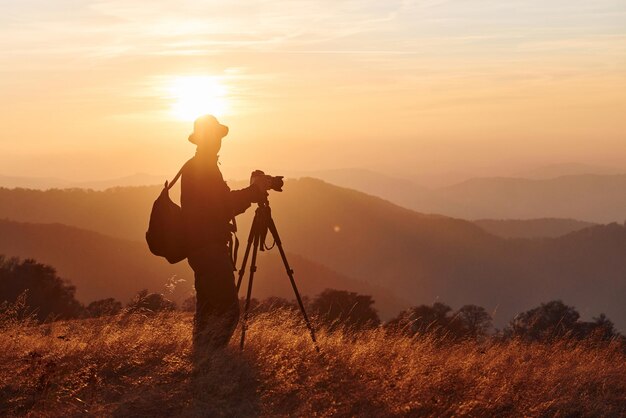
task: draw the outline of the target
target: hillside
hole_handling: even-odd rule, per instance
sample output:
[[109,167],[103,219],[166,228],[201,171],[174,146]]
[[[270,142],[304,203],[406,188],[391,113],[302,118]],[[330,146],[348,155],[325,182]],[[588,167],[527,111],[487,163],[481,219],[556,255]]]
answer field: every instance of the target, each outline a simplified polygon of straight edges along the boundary
[[99,191],[80,189],[53,189],[44,191],[28,189],[12,189],[0,188],[0,219],[7,219],[17,221],[39,223],[58,223],[98,232],[114,237],[139,241],[143,241],[152,204],[163,186],[152,186],[150,187],[134,187],[109,189],[105,191]]
[[544,219],[515,220],[517,219],[480,219],[473,222],[486,231],[494,235],[504,238],[556,238],[595,225],[594,223],[587,222],[570,219],[542,218]]
[[550,299],[562,299],[580,308],[587,317],[593,312],[605,312],[623,330],[626,326],[626,308],[620,299],[626,289],[626,227],[619,225],[598,226],[559,238],[533,241],[500,239],[488,234],[469,222],[438,216],[421,215],[380,200],[349,190],[334,188],[317,181],[303,179],[287,193],[274,197],[277,219],[292,250],[304,254],[315,254],[315,259],[336,270],[380,284],[423,303],[441,300],[456,306],[468,303],[478,304],[495,313],[497,325],[507,321],[517,312]]
[[371,170],[353,168],[355,169],[343,169],[288,173],[292,178],[312,177],[337,186],[358,191],[387,200],[397,205],[423,213],[429,213],[458,216],[464,218],[463,214],[466,209],[463,205],[455,203],[439,193],[437,189],[423,186],[416,182],[411,180],[391,176]]
[[248,417],[335,416],[342,417],[489,416],[508,417],[531,416],[623,416],[626,412],[626,356],[618,344],[556,342],[551,344],[470,342],[447,344],[429,337],[409,338],[386,334],[382,329],[354,334],[319,332],[320,356],[315,351],[300,319],[285,313],[258,316],[250,325],[243,354],[236,348],[237,334],[227,349],[193,357],[191,342],[192,316],[178,313],[154,316],[133,315],[91,320],[60,322],[34,327],[14,325],[0,333],[0,416],[148,416],[152,417],[229,416]]
[[84,303],[107,297],[114,297],[126,302],[139,290],[146,288],[152,291],[165,292],[165,285],[171,276],[182,273],[180,277],[186,280],[185,287],[190,290],[189,279],[194,277],[177,266],[173,267],[150,256],[147,247],[138,242],[108,237],[102,234],[57,224],[38,224],[22,223],[0,220],[0,254],[25,258],[33,258],[40,262],[48,264],[56,268],[60,276],[68,280],[77,287],[77,298]]
[[[25,258],[32,258],[55,267],[61,277],[67,279],[77,287],[77,298],[84,303],[107,297],[113,297],[126,302],[138,291],[142,289],[164,293],[170,298],[179,302],[193,292],[193,273],[185,261],[171,266],[165,260],[151,255],[145,243],[115,238],[98,233],[58,224],[31,224],[0,220],[0,254]],[[349,278],[298,255],[288,254],[291,267],[296,271],[296,280],[303,295],[313,297],[327,288],[332,288],[373,295],[376,301],[376,307],[383,318],[388,318],[408,306],[408,302],[379,287]],[[285,297],[289,300],[295,298],[278,253],[274,251],[260,256],[253,291],[254,297],[262,299],[271,296]],[[165,285],[173,278],[185,280],[177,284],[174,291],[170,292]]]
[[460,211],[462,208],[438,195],[437,191],[420,185],[414,181],[390,176],[366,169],[339,169],[335,170],[327,170],[304,173],[292,177],[310,177],[322,180],[328,183],[342,187],[360,191],[367,194],[385,199],[395,204],[421,212],[428,213],[446,214],[452,211]]
[[[356,278],[400,296],[412,304],[430,303],[440,300],[456,308],[469,303],[483,306],[495,316],[496,325],[501,326],[517,313],[551,299],[560,299],[579,308],[583,316],[604,312],[622,330],[626,329],[626,308],[623,303],[626,269],[626,228],[618,225],[591,227],[586,234],[571,234],[557,239],[525,240],[506,240],[490,234],[471,222],[434,215],[423,215],[368,195],[312,179],[287,181],[284,193],[274,193],[270,196],[276,222],[288,252],[301,255],[345,276]],[[152,201],[159,192],[159,187],[113,189],[104,192],[0,190],[0,215],[35,222],[61,222],[136,240],[142,240]],[[240,218],[240,236],[246,237],[253,210]]]

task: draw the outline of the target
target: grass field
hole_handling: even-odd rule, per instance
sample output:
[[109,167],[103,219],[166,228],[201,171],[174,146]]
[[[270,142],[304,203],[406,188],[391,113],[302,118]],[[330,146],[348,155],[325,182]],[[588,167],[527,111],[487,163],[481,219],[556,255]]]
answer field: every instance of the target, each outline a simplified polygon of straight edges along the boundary
[[626,416],[626,355],[619,343],[557,342],[549,345],[516,341],[447,343],[427,337],[410,338],[388,335],[381,329],[354,334],[319,332],[321,355],[317,354],[299,318],[287,311],[258,315],[250,325],[245,351],[241,353],[237,346],[237,333],[226,350],[210,352],[200,367],[192,359],[191,330],[192,316],[183,312],[152,315],[124,315],[108,318],[66,321],[34,326],[18,322],[4,324],[0,339],[0,416],[244,416],[582,416]]

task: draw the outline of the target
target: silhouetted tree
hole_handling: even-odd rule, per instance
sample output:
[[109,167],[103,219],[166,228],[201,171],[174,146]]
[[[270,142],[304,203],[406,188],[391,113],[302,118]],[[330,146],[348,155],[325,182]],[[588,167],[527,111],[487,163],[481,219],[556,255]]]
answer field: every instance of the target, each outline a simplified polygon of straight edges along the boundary
[[434,334],[440,336],[447,335],[453,337],[460,336],[462,333],[460,321],[455,321],[454,317],[450,315],[452,308],[442,303],[436,302],[432,306],[424,305],[410,308],[402,312],[387,323],[387,328],[391,330],[411,336],[418,334]]
[[573,307],[565,305],[561,300],[555,300],[547,303],[543,303],[538,307],[519,314],[509,323],[509,332],[514,336],[530,340],[549,340],[566,336],[571,335],[577,331],[577,322],[580,316],[578,312]]
[[376,327],[381,323],[376,310],[371,306],[375,303],[371,296],[367,295],[360,295],[354,292],[330,289],[326,289],[314,299],[310,305],[311,313],[315,314],[322,321],[332,330],[339,328],[360,329],[364,329]]
[[14,302],[20,294],[27,290],[25,302],[37,320],[42,321],[49,318],[66,319],[79,317],[82,313],[84,308],[75,298],[75,287],[71,285],[56,275],[56,271],[53,267],[39,263],[32,259],[21,261],[17,258],[8,259],[0,255],[0,301]]
[[492,319],[485,309],[479,306],[473,305],[464,305],[455,313],[455,318],[459,321],[465,335],[473,338],[486,335],[492,324]]
[[150,293],[145,289],[140,291],[127,306],[127,310],[130,312],[150,312],[171,311],[176,309],[176,303],[167,299],[166,299],[163,294],[157,293]]
[[113,298],[107,298],[92,302],[86,307],[86,311],[88,316],[93,317],[97,317],[115,315],[121,311],[122,307],[122,303],[118,301]]
[[443,303],[437,302],[431,306],[422,305],[405,310],[386,324],[386,329],[410,336],[419,335],[432,335],[442,338],[457,340],[467,338],[474,338],[486,335],[492,324],[491,316],[482,307],[474,305],[466,305],[454,312],[451,307]]
[[580,315],[573,307],[565,305],[562,301],[557,300],[542,304],[538,307],[522,313],[516,316],[505,330],[505,335],[537,341],[548,341],[558,338],[576,338],[580,339],[589,338],[600,340],[609,340],[621,336],[615,329],[614,324],[603,314],[594,318],[592,322],[579,321]]

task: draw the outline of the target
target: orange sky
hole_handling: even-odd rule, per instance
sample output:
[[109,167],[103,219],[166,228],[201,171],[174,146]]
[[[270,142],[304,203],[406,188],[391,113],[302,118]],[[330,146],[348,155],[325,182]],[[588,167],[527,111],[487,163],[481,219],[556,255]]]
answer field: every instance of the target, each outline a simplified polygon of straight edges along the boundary
[[[222,153],[224,171],[238,177],[237,167],[293,170],[362,167],[408,176],[459,170],[492,170],[496,175],[528,166],[572,161],[619,166],[626,162],[626,4],[622,1],[442,0],[387,2],[359,1],[270,1],[232,5],[205,1],[152,2],[145,0],[28,1],[1,2],[0,31],[0,175],[64,177],[70,179],[110,178],[140,172],[170,175],[194,150],[186,140],[192,125],[187,119],[195,109],[211,109],[232,129]],[[206,103],[198,103],[197,92],[206,92]]]

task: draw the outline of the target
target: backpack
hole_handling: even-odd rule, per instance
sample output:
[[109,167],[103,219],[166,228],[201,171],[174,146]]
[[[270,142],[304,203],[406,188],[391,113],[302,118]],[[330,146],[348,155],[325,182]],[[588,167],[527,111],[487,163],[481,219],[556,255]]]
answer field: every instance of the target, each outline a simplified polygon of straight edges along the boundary
[[181,175],[182,167],[171,183],[165,182],[164,188],[154,203],[152,209],[148,229],[146,233],[146,240],[150,250],[154,255],[161,256],[167,259],[168,263],[175,264],[187,258],[187,250],[185,240],[182,213],[181,207],[174,203],[169,196],[169,189],[174,185]]

